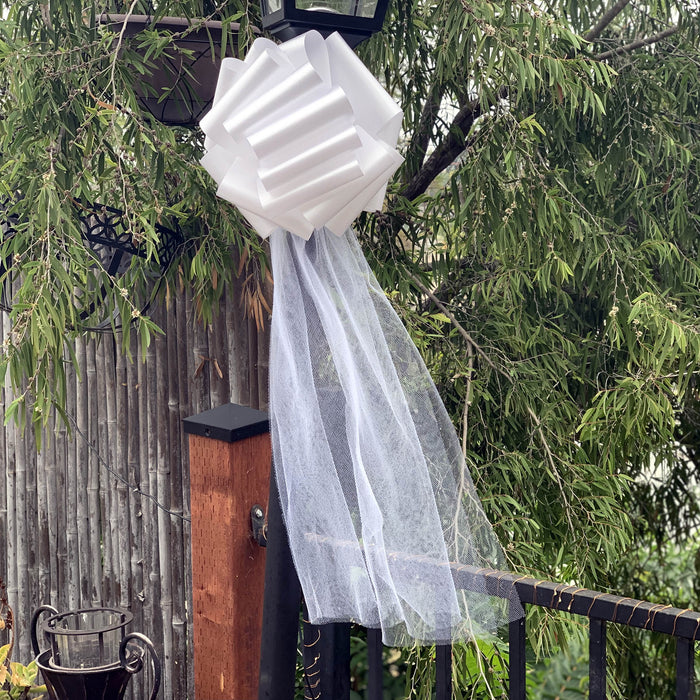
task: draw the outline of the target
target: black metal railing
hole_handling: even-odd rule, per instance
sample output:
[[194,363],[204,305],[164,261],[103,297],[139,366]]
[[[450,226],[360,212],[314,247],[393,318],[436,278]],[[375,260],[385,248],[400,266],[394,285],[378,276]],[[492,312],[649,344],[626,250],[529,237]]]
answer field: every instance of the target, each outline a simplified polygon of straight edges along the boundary
[[[607,671],[606,646],[607,623],[611,623],[670,635],[676,639],[676,700],[694,700],[694,643],[700,636],[700,614],[696,612],[591,590],[572,585],[539,580],[506,572],[476,570],[471,567],[455,566],[453,572],[458,587],[469,588],[474,576],[485,577],[489,583],[488,593],[507,598],[514,587],[522,605],[534,605],[589,618],[589,700],[605,700]],[[524,618],[511,623],[509,631],[510,700],[526,700],[525,669],[525,650],[526,628]]]
[[[507,572],[453,564],[452,573],[457,588],[484,592],[484,582],[488,594],[511,601],[518,599],[523,606],[533,605],[589,618],[589,700],[606,700],[607,672],[606,644],[608,623],[662,633],[676,638],[676,700],[694,700],[694,642],[700,638],[700,613],[590,590],[573,585],[540,580]],[[294,692],[301,592],[287,544],[276,492],[273,484],[270,501],[268,545],[259,694],[259,700],[293,700]],[[305,697],[311,700],[347,700],[350,696],[350,624],[336,624],[315,626],[304,622],[303,653],[305,670]],[[526,621],[521,617],[509,625],[509,700],[527,700],[526,679]],[[368,665],[366,700],[383,700],[383,650],[380,630],[367,629]],[[435,700],[449,700],[452,696],[452,648],[448,645],[436,647]]]

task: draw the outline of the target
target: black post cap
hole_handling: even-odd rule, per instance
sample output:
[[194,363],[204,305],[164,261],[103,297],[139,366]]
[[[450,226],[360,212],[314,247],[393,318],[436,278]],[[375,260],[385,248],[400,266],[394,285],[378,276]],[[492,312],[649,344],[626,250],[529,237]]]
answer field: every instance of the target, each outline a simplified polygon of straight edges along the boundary
[[269,432],[269,416],[266,412],[235,404],[229,403],[187,418],[183,421],[185,433],[192,434],[228,442],[235,442],[250,437]]

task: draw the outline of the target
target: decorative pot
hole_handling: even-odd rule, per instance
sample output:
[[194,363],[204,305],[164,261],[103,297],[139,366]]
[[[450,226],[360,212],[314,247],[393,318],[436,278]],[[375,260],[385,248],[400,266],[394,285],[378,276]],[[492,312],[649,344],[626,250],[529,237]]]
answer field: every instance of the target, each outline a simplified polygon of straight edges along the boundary
[[[125,626],[134,619],[130,612],[114,608],[96,608],[73,611],[61,614],[52,606],[44,605],[35,611],[31,624],[31,637],[37,665],[41,672],[46,685],[50,700],[122,700],[132,675],[141,671],[144,665],[145,651],[149,652],[153,665],[154,677],[150,700],[156,700],[162,678],[160,661],[153,645],[147,637],[138,633],[125,634]],[[50,644],[50,648],[40,652],[38,629]],[[39,618],[47,612],[52,615],[39,626]]]
[[[124,37],[133,37],[145,29],[151,28],[172,33],[175,50],[165,52],[151,61],[154,65],[151,74],[134,83],[135,92],[142,105],[159,121],[168,125],[194,127],[212,104],[221,61],[220,51],[222,36],[222,22],[211,20],[207,21],[177,17],[164,17],[155,21],[149,15],[133,15],[111,14],[101,16],[100,22],[116,32],[120,32],[125,23]],[[237,56],[239,23],[228,24],[229,37],[226,49],[226,56]],[[145,49],[137,49],[141,56],[145,55]]]

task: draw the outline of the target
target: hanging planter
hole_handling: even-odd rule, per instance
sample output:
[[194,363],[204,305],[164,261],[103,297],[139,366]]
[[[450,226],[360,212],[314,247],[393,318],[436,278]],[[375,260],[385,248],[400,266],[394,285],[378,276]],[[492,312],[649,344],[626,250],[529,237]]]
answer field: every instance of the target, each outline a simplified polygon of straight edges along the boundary
[[[147,258],[146,248],[137,244],[132,227],[124,211],[98,203],[82,202],[74,199],[84,245],[95,255],[95,270],[101,269],[111,278],[128,285],[126,281],[133,257]],[[139,312],[145,313],[157,295],[160,285],[172,262],[183,251],[184,237],[176,221],[171,229],[160,224],[154,225],[160,239],[155,252],[158,262],[158,269],[152,274],[152,287],[141,301]],[[100,313],[102,305],[108,294],[107,284],[100,284],[79,311],[82,331],[110,332],[120,326],[110,314],[105,315]],[[0,255],[0,310],[8,312],[12,311],[12,290],[13,276],[11,258],[4,259]],[[17,217],[5,213],[10,203],[0,201],[0,243],[12,238],[19,221]]]
[[[172,46],[157,57],[149,59],[153,66],[150,74],[134,82],[134,90],[143,107],[162,123],[173,126],[194,127],[210,107],[213,99],[221,61],[222,36],[224,29],[222,22],[211,20],[206,21],[179,17],[164,17],[155,21],[150,15],[131,15],[111,14],[101,16],[100,21],[114,31],[121,33],[124,27],[123,38],[132,38],[147,29],[173,33]],[[236,57],[238,53],[238,31],[241,26],[235,22],[226,25],[228,39],[226,46],[226,56]],[[138,42],[134,42],[134,48],[141,56],[146,57],[146,47],[139,47]]]

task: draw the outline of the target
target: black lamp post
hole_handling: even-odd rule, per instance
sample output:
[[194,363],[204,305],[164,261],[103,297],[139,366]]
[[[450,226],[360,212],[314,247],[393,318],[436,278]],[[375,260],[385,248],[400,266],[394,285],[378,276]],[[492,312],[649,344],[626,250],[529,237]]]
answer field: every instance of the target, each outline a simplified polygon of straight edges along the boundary
[[[121,210],[99,204],[79,204],[81,211],[80,217],[82,233],[85,245],[96,255],[102,268],[113,278],[120,278],[129,268],[133,257],[145,257],[144,249],[134,242],[134,236],[126,216]],[[171,262],[181,251],[184,239],[176,221],[174,230],[156,223],[155,229],[159,235],[159,242],[156,251],[160,269],[150,296],[142,305],[140,311],[144,312],[148,309]],[[104,286],[96,291],[96,298],[81,312],[80,317],[83,322],[93,317],[95,312],[107,294],[107,290]],[[102,331],[111,331],[113,326],[111,317],[85,325],[85,330]]]
[[284,41],[310,30],[315,29],[325,36],[335,31],[339,32],[350,46],[354,47],[381,29],[388,6],[389,0],[261,0],[262,18],[262,26],[272,34]]
[[[254,506],[251,517],[254,539],[267,548],[258,700],[293,696],[296,676],[296,648],[301,592],[282,515],[276,479],[271,479],[268,518],[269,530]],[[382,29],[389,0],[261,0],[262,28],[281,41],[285,41],[315,29],[325,37],[337,31],[352,49]],[[350,655],[350,624],[334,623],[318,626],[305,623],[304,642],[308,633],[315,641],[316,657],[312,660],[304,654],[307,685],[317,690],[307,697],[345,697],[349,695],[348,677],[342,673],[348,667]],[[375,634],[369,644],[379,648],[382,642]],[[321,664],[314,667],[313,676],[309,669],[321,658]],[[374,681],[374,688],[381,688],[381,677],[378,684]]]

